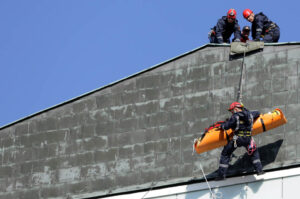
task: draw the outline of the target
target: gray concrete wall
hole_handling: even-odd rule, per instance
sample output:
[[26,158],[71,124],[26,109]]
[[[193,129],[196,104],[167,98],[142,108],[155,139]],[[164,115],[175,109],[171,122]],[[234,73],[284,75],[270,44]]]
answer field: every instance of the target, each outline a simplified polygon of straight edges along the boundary
[[[6,199],[17,198],[31,199],[40,198],[84,198],[117,193],[176,183],[186,182],[192,179],[202,178],[199,165],[201,163],[206,173],[213,178],[217,169],[221,148],[198,155],[192,155],[193,139],[199,137],[204,128],[215,121],[224,119],[230,116],[226,110],[231,102],[236,99],[242,59],[229,61],[230,46],[212,46],[208,45],[178,58],[106,87],[2,128],[0,132],[0,198]],[[300,114],[299,72],[300,44],[266,45],[264,51],[246,57],[246,82],[243,102],[247,108],[268,112],[277,107],[283,109],[289,124],[255,137],[259,146],[265,170],[300,164],[300,136],[298,136]],[[234,175],[241,172],[251,172],[252,168],[244,160],[248,160],[243,149],[238,149],[232,159],[229,175]]]

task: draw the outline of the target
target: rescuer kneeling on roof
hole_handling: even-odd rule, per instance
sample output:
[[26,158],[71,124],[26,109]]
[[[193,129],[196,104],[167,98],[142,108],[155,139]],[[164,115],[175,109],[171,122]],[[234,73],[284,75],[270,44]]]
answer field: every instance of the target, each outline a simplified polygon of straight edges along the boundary
[[208,35],[208,37],[210,41],[210,43],[221,43],[219,44],[226,43],[230,43],[230,38],[233,32],[234,34],[235,41],[240,41],[241,36],[240,31],[240,27],[236,18],[236,12],[234,9],[230,9],[227,13],[227,16],[223,16],[222,18],[218,20],[217,25],[212,28]]
[[280,30],[279,26],[275,23],[269,20],[268,17],[261,12],[257,14],[254,14],[252,10],[248,9],[244,9],[243,14],[244,18],[252,24],[251,31],[252,29],[252,36],[254,41],[258,41],[262,38],[263,41],[267,43],[274,42],[278,42],[278,41],[280,37]]
[[227,145],[225,145],[222,151],[220,161],[217,180],[221,180],[225,179],[227,170],[229,165],[230,157],[236,148],[243,146],[247,149],[248,153],[251,157],[251,160],[255,168],[258,175],[260,175],[264,173],[262,169],[262,165],[260,159],[258,150],[256,150],[256,145],[252,137],[251,138],[251,133],[253,125],[254,120],[259,117],[260,113],[259,111],[250,111],[245,108],[241,103],[237,102],[233,102],[230,106],[229,110],[232,114],[231,118],[225,122],[221,124],[220,128],[224,130],[232,129],[234,131],[234,135],[233,139],[229,141]]

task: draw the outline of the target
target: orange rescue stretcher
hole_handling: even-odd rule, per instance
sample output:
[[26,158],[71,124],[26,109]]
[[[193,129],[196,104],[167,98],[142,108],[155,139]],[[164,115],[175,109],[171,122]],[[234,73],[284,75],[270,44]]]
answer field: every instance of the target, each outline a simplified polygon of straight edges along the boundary
[[[200,138],[196,140],[195,139],[194,146],[195,150],[198,154],[223,146],[227,144],[228,140],[232,140],[234,133],[231,129],[225,131],[217,128],[213,128],[208,131]],[[283,113],[280,109],[276,108],[273,112],[265,113],[267,114],[262,114],[254,121],[253,126],[252,135],[256,135],[261,133],[267,131],[285,124],[287,121]]]

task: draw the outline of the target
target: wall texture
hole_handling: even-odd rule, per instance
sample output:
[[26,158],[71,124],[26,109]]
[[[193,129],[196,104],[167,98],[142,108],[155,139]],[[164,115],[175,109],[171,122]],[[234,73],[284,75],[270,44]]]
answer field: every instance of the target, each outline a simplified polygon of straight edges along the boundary
[[[231,102],[236,99],[242,59],[229,60],[230,47],[226,45],[221,46],[207,45],[189,53],[108,86],[1,128],[0,133],[0,198],[6,199],[17,198],[31,199],[40,198],[85,198],[118,193],[183,182],[202,177],[199,166],[201,162],[206,173],[213,178],[217,169],[221,148],[198,155],[193,155],[192,145],[193,139],[199,137],[204,128],[216,121],[230,116],[226,110]],[[247,108],[268,112],[277,107],[283,109],[289,124],[254,137],[260,148],[261,157],[265,170],[300,164],[300,136],[298,136],[300,115],[300,70],[300,43],[287,44],[266,45],[263,51],[245,57],[246,72],[243,98],[243,102]],[[229,175],[235,175],[241,172],[253,172],[248,157],[243,149],[237,149],[232,159]]]

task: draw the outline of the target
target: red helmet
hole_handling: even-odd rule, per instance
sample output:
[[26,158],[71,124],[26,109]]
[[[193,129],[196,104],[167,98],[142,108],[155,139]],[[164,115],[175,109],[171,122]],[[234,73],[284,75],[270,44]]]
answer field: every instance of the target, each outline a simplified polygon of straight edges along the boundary
[[229,9],[229,11],[227,13],[227,17],[229,18],[236,19],[236,13],[235,9]]
[[228,110],[229,111],[231,111],[235,108],[243,108],[244,107],[243,104],[242,104],[238,102],[233,102],[230,106]]
[[245,9],[243,12],[243,15],[246,20],[250,15],[252,12],[253,14],[253,11],[249,9]]

